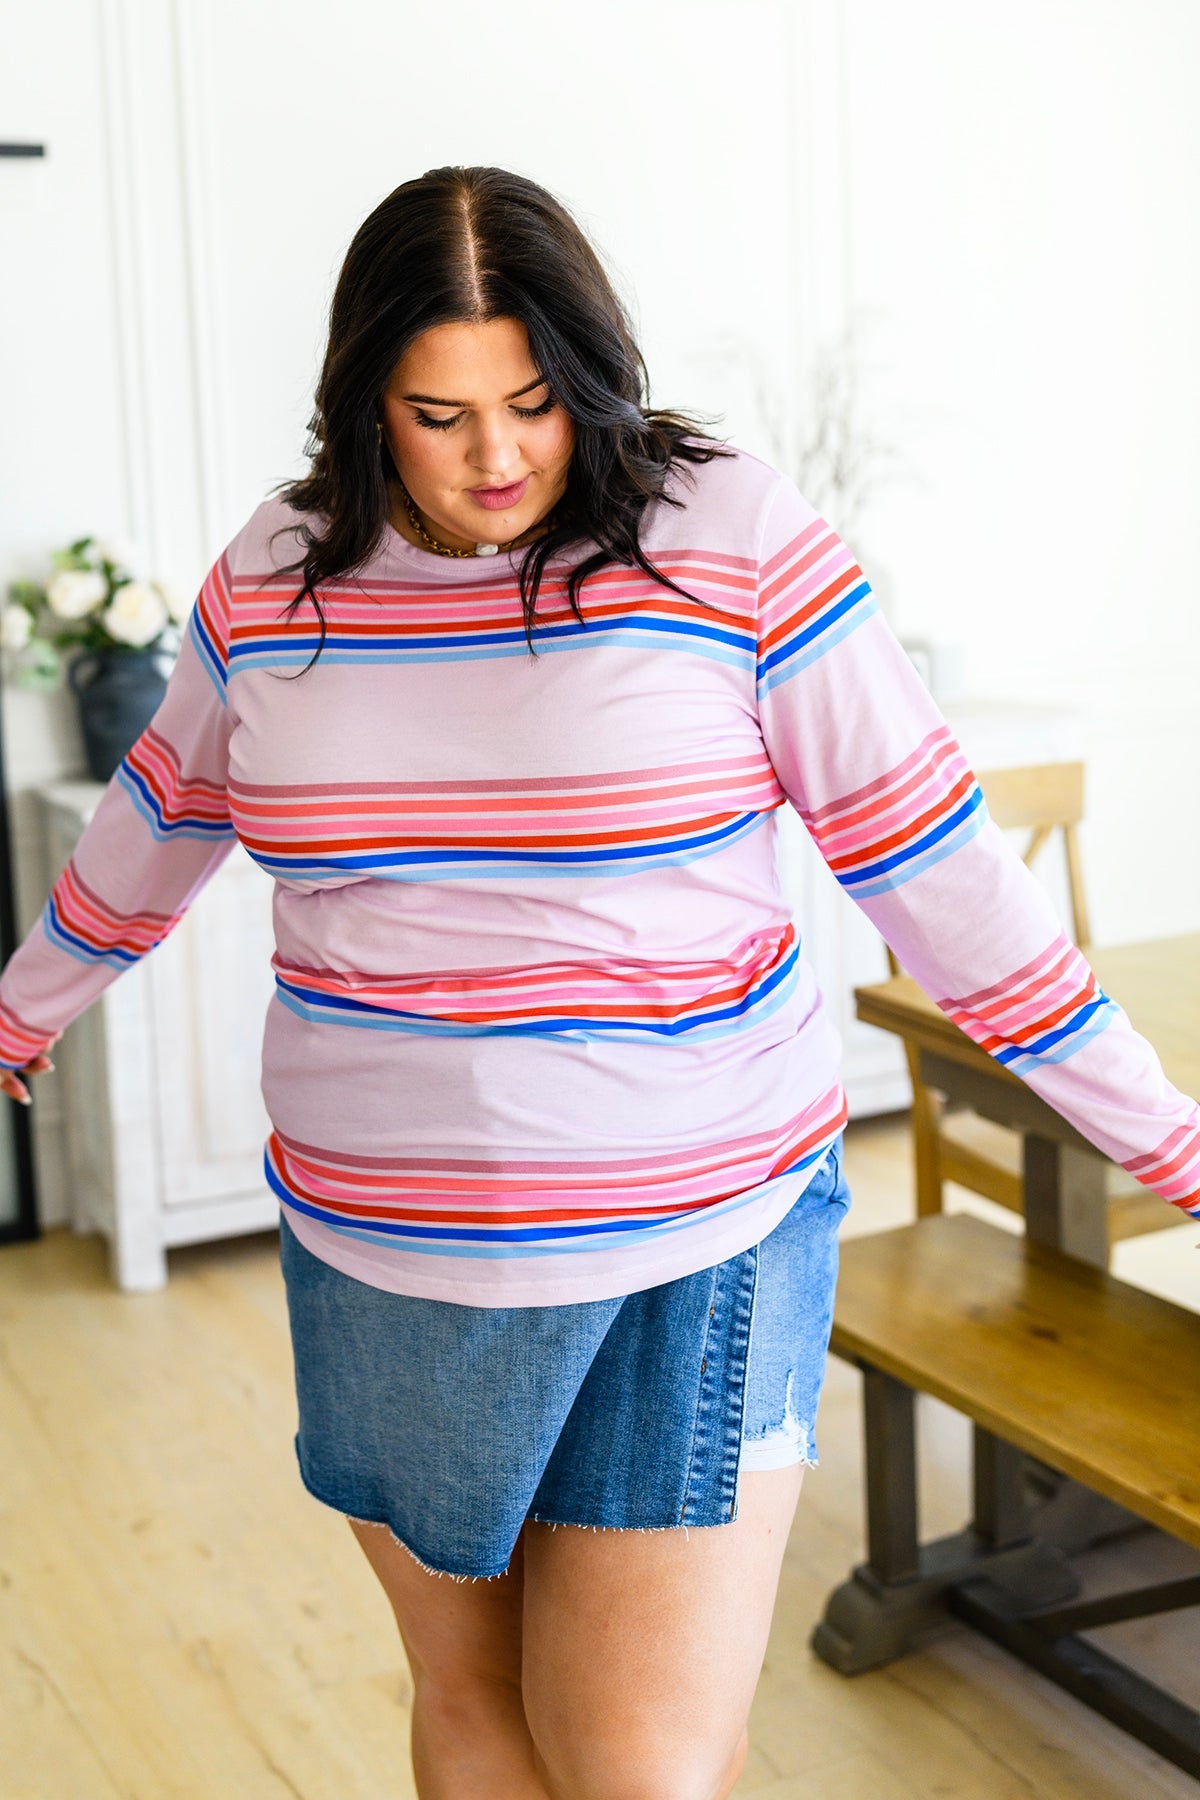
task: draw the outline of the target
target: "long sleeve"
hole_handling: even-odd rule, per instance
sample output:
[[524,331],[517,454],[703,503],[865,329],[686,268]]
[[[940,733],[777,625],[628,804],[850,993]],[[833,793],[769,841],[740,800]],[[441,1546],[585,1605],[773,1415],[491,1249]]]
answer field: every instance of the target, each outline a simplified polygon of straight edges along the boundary
[[1102,988],[1081,951],[1066,937],[1050,899],[988,813],[981,790],[954,736],[885,619],[851,551],[786,476],[781,476],[764,515],[758,574],[758,705],[764,744],[780,782],[835,876],[929,996],[975,1042],[1023,1080],[1103,1153],[1164,1199],[1195,1217],[1200,1214],[1200,1108],[1168,1081],[1155,1050]]
[[236,842],[227,804],[229,564],[223,555],[211,569],[190,613],[179,652],[159,707],[112,777],[35,924],[9,960],[0,979],[0,1065],[19,1068],[49,1046],[119,974],[163,940]]

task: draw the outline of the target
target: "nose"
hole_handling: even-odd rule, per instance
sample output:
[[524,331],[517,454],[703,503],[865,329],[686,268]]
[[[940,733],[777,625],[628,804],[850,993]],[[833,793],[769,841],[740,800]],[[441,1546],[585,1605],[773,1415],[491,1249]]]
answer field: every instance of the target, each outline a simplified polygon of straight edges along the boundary
[[468,458],[470,465],[480,473],[480,485],[504,485],[520,477],[521,453],[519,441],[519,422],[511,418],[489,418],[479,414]]

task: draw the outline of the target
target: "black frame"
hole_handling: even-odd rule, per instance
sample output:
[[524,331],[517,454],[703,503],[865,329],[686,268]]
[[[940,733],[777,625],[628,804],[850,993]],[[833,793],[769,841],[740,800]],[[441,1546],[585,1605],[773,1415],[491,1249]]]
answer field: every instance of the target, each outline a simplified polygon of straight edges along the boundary
[[[13,1221],[0,1221],[0,1245],[37,1239],[41,1234],[38,1212],[31,1126],[31,1108],[9,1097],[6,1102],[11,1111],[11,1128],[16,1181],[17,1213]],[[17,945],[15,901],[8,792],[3,743],[3,718],[0,714],[0,962],[6,965]]]

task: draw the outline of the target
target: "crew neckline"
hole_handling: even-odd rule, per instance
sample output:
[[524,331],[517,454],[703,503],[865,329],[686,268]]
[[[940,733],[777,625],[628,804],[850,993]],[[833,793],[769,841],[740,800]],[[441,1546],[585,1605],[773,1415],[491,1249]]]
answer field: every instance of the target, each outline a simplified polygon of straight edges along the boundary
[[[435,574],[459,580],[487,579],[502,575],[518,576],[522,559],[533,545],[528,544],[516,549],[501,547],[495,556],[444,556],[435,551],[413,544],[386,519],[382,546],[385,556],[431,575]],[[547,570],[570,566],[579,558],[571,553],[576,546],[565,546],[552,555],[547,564]]]

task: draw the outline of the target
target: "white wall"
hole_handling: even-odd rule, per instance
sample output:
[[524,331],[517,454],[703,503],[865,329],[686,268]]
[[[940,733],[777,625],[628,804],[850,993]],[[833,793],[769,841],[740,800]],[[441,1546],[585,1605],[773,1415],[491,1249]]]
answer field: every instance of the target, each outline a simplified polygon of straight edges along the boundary
[[952,0],[850,0],[846,7],[848,286],[854,304],[879,309],[880,404],[906,420],[905,443],[925,480],[888,494],[870,523],[870,542],[892,574],[903,628],[962,641],[973,692],[1070,701],[1080,708],[1089,763],[1089,817],[1083,838],[1096,941],[1115,942],[1200,928],[1200,573],[1196,526],[1200,471],[1200,335],[1196,327],[1200,240],[1194,225],[1200,172],[1200,9],[1185,0],[1011,0],[1004,8],[955,5]]
[[[882,431],[899,442],[914,478],[882,495],[851,541],[887,575],[898,626],[962,644],[971,691],[1080,706],[1092,773],[1085,851],[1100,942],[1200,928],[1197,572],[1191,500],[1200,485],[1194,209],[1200,113],[1191,103],[1200,14],[1189,0],[1012,0],[1004,9],[924,0],[612,0],[600,13],[534,0],[430,8],[373,0],[47,0],[41,7],[1,0],[0,119],[5,136],[47,139],[45,163],[0,162],[0,326],[7,406],[0,450],[0,577],[37,569],[48,547],[90,528],[147,540],[162,572],[190,586],[268,488],[298,470],[331,285],[349,236],[372,205],[397,182],[443,162],[493,161],[525,172],[560,194],[598,241],[639,324],[657,401],[725,415],[716,428],[771,456],[770,406],[796,417],[799,371],[852,309],[874,320],[865,398]],[[82,767],[70,705],[7,693],[5,735],[17,817],[24,925],[42,899],[26,790],[48,774]],[[49,1092],[38,1121],[51,1160],[55,1123]]]

